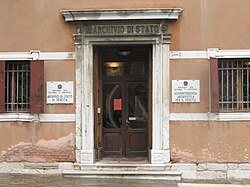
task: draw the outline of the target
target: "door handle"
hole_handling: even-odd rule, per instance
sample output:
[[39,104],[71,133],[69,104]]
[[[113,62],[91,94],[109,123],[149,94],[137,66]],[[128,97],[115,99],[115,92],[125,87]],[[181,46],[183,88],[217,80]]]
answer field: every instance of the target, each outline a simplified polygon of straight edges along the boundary
[[129,125],[130,123],[128,119],[126,119],[126,127],[129,128]]

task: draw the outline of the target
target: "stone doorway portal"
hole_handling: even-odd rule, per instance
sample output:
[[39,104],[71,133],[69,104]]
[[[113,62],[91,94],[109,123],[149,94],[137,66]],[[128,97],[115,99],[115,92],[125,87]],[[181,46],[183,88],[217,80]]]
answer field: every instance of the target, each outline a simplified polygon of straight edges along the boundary
[[165,9],[138,9],[116,10],[68,10],[62,11],[62,15],[65,17],[65,21],[76,23],[76,34],[74,35],[76,55],[76,134],[76,159],[78,163],[87,164],[91,164],[96,163],[95,152],[100,150],[95,150],[95,115],[97,108],[95,108],[94,77],[96,77],[94,69],[94,59],[96,58],[94,52],[94,47],[104,45],[152,45],[152,90],[152,137],[150,138],[152,142],[152,146],[149,152],[149,159],[150,163],[159,164],[167,163],[170,161],[169,142],[169,105],[170,91],[169,87],[170,83],[169,70],[169,55],[170,35],[168,31],[169,22],[177,20],[183,9],[175,8],[167,8]]

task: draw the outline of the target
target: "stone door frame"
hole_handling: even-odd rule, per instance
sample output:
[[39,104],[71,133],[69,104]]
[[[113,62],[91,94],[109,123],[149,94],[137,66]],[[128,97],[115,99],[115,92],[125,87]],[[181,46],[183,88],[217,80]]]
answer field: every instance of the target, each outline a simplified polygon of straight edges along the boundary
[[170,161],[169,142],[169,94],[170,90],[169,85],[170,81],[169,76],[169,44],[170,38],[169,36],[164,39],[160,36],[152,37],[141,37],[135,36],[137,37],[84,37],[81,44],[76,44],[76,124],[77,134],[76,138],[77,158],[78,163],[86,163],[90,164],[95,163],[94,136],[94,104],[93,81],[93,45],[103,45],[126,44],[132,45],[135,44],[152,44],[152,122],[152,149],[150,150],[149,157],[150,163],[166,163]]

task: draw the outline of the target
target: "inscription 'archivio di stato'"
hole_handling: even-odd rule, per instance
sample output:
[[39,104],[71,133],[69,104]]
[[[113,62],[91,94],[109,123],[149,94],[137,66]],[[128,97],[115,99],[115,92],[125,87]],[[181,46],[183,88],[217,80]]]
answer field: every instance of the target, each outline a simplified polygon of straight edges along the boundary
[[81,28],[80,32],[87,35],[112,35],[131,34],[155,34],[166,33],[167,31],[167,27],[166,25],[152,24],[142,24],[140,25],[86,25]]

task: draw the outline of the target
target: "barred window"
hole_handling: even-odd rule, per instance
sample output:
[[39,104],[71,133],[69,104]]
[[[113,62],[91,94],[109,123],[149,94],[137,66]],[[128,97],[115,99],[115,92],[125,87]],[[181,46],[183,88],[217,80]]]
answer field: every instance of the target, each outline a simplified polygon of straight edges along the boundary
[[17,62],[6,62],[5,69],[5,111],[8,112],[29,112],[30,106],[30,62],[28,61],[19,61]]
[[219,77],[218,75],[219,83],[219,102],[220,110],[224,112],[239,111],[249,111],[250,109],[250,84],[249,86],[250,80],[250,59],[219,59],[218,64],[218,69]]

